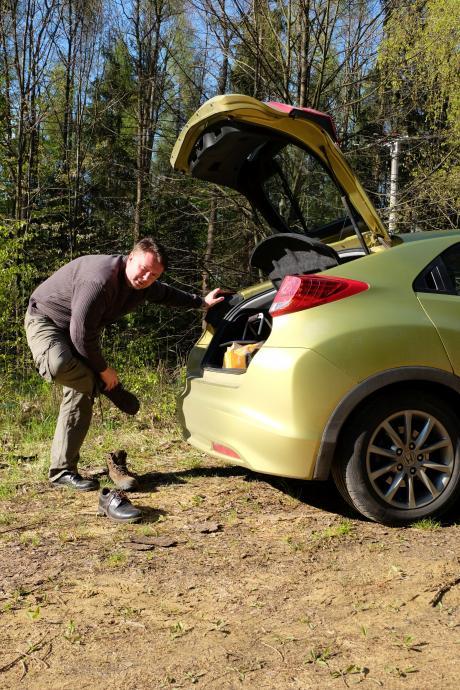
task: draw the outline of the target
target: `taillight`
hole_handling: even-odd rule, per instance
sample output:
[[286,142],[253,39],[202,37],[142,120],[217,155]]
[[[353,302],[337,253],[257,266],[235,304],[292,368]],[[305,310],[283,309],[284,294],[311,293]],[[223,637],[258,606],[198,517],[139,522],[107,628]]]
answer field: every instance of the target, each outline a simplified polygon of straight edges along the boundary
[[269,310],[272,316],[276,316],[307,309],[345,298],[363,291],[370,287],[367,283],[350,279],[329,276],[311,275],[303,276],[288,276],[284,278]]

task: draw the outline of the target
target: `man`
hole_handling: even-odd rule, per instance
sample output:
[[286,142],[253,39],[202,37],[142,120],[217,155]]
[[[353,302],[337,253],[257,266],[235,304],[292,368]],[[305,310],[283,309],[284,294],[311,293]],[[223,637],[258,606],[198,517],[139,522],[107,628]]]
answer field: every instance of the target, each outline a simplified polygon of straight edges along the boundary
[[176,307],[208,308],[223,300],[218,288],[210,292],[203,300],[201,296],[176,289],[159,280],[167,264],[166,254],[160,244],[148,237],[137,243],[128,256],[116,255],[91,255],[78,258],[60,268],[39,286],[31,296],[25,319],[26,336],[36,366],[43,379],[63,384],[63,397],[51,450],[50,481],[59,486],[65,486],[84,491],[96,490],[99,486],[97,480],[81,478],[77,468],[80,450],[89,428],[95,395],[102,393],[127,414],[136,414],[139,408],[138,399],[122,387],[115,369],[107,363],[100,346],[100,334],[105,325],[134,310],[145,301]]

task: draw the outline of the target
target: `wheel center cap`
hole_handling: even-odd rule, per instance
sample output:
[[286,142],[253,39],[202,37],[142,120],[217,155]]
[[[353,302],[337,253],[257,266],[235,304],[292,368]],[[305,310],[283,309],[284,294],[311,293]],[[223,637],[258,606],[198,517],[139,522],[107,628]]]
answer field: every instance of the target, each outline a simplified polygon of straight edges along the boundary
[[412,451],[407,451],[409,452],[405,452],[403,457],[405,465],[410,466],[416,463],[416,453]]

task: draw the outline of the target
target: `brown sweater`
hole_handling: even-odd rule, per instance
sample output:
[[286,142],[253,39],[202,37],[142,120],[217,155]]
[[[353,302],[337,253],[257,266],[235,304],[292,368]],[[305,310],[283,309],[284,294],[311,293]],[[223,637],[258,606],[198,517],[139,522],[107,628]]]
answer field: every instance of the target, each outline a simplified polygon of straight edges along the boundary
[[204,303],[201,296],[180,290],[160,281],[154,282],[150,287],[140,290],[135,290],[128,285],[125,274],[126,257],[119,255],[90,255],[78,258],[60,268],[39,286],[33,293],[29,302],[29,313],[47,316],[60,328],[68,330],[74,347],[96,372],[101,372],[107,368],[107,363],[102,354],[100,347],[100,333],[104,326],[125,314],[133,311],[145,301],[177,307],[201,307]]

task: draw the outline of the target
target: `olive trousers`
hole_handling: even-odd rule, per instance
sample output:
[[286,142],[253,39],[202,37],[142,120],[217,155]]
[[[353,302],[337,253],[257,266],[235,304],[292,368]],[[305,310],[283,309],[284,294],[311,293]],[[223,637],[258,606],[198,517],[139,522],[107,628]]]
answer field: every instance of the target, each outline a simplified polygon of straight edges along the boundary
[[94,372],[80,359],[76,356],[67,331],[58,327],[48,317],[26,314],[24,323],[28,343],[38,372],[46,381],[60,383],[63,387],[63,396],[51,449],[51,458],[49,477],[51,481],[56,480],[66,471],[77,472],[80,449],[87,434],[92,416],[92,411],[95,397],[98,393],[97,378]]

